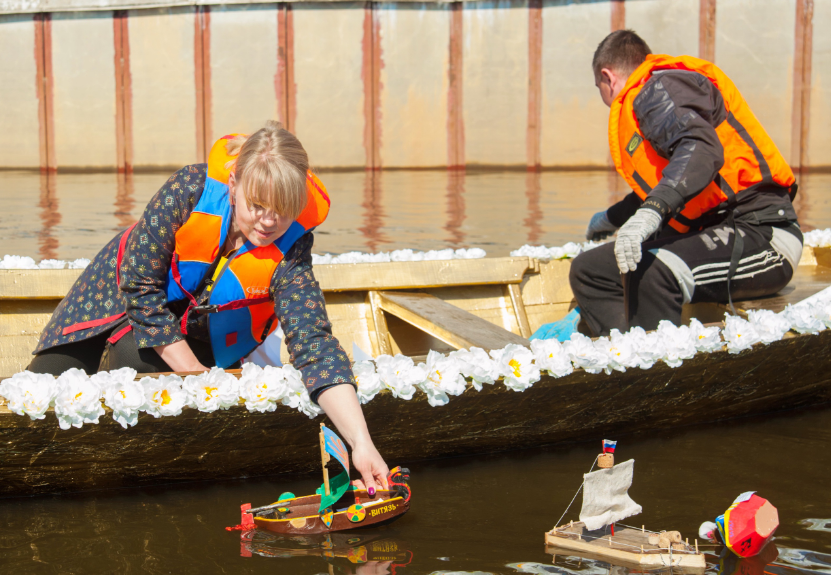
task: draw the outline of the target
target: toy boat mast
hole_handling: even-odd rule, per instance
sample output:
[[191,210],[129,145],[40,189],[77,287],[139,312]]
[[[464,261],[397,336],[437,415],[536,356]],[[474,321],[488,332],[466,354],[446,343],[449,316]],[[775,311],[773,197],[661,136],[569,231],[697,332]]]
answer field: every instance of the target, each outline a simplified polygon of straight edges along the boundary
[[328,469],[326,466],[329,461],[331,456],[327,452],[325,446],[325,437],[324,433],[325,425],[321,422],[319,436],[321,455],[325,495],[327,496],[331,495],[330,489]]

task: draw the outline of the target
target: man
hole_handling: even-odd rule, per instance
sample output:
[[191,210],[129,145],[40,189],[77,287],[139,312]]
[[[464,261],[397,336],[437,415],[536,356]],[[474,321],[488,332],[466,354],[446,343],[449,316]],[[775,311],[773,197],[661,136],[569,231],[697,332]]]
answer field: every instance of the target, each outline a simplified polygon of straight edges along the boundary
[[[801,256],[802,236],[791,201],[796,191],[793,173],[730,79],[713,64],[696,58],[653,55],[645,42],[632,31],[622,29],[605,37],[592,58],[595,80],[602,99],[611,109],[609,127],[610,150],[617,170],[634,190],[620,202],[592,217],[587,230],[587,239],[600,239],[617,231],[616,241],[581,254],[573,262],[569,279],[583,319],[595,335],[607,335],[614,327],[624,332],[630,325],[654,330],[661,319],[680,324],[683,303],[722,302],[773,294],[788,284]],[[568,338],[577,322],[574,311],[563,321],[541,327],[534,336]],[[628,283],[628,309],[624,309],[623,277]]]

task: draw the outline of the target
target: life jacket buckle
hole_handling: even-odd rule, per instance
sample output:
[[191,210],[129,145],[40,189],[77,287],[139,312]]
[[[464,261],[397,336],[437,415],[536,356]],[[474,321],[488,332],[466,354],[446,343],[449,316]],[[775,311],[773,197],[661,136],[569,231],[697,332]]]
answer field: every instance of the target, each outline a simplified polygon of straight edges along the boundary
[[219,310],[219,305],[215,304],[205,305],[196,306],[192,309],[198,313],[204,313],[208,314],[213,313],[217,313]]

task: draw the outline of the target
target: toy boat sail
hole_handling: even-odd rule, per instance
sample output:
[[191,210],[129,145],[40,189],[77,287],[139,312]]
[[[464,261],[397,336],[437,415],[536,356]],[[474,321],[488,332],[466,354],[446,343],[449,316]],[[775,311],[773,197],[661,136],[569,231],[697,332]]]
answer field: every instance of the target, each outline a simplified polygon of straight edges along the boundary
[[583,506],[579,516],[579,521],[557,526],[545,534],[546,552],[553,554],[575,555],[593,559],[598,559],[625,566],[656,568],[673,567],[698,571],[705,568],[705,557],[698,550],[697,539],[694,546],[683,540],[679,531],[657,532],[628,527],[615,530],[615,523],[639,513],[643,510],[627,493],[633,479],[634,459],[614,465],[615,441],[603,440],[603,452],[597,459],[598,471],[591,471],[584,476],[583,491]]
[[[296,497],[291,493],[283,493],[277,502],[253,509],[246,505],[242,506],[242,530],[256,528],[282,534],[297,535],[314,535],[354,529],[389,523],[408,511],[411,492],[408,482],[410,470],[399,467],[392,469],[387,479],[389,489],[370,493],[365,489],[358,489],[350,482],[348,453],[343,441],[331,430],[321,423],[320,440],[324,482],[314,495]],[[344,470],[330,480],[326,465],[333,457],[340,463]]]

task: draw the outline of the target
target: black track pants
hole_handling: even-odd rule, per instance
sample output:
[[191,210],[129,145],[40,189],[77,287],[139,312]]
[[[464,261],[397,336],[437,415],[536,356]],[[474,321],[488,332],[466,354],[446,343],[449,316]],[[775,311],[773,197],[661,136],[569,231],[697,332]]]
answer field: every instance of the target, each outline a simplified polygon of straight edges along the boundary
[[[113,330],[92,338],[44,350],[35,356],[27,369],[36,373],[48,373],[56,376],[73,367],[83,370],[90,375],[100,371],[114,370],[123,367],[131,367],[139,373],[152,373],[173,371],[153,348],[138,349],[132,331],[128,332],[114,344],[107,343],[107,338],[113,333],[117,332],[126,324],[121,322]],[[187,337],[187,342],[198,359],[204,366],[214,366],[214,361],[210,344]]]
[[[728,302],[727,277],[734,239],[733,227],[723,223],[695,233],[668,237],[643,243],[642,259],[635,272],[629,273],[629,325],[642,327],[647,330],[655,329],[660,321],[665,319],[680,325],[683,303]],[[791,279],[801,255],[802,234],[795,224],[778,227],[739,223],[738,228],[743,237],[744,244],[738,268],[731,282],[732,298],[738,300],[771,295],[785,287]],[[581,254],[571,264],[570,283],[581,310],[581,315],[595,335],[608,335],[611,329],[626,330],[623,291],[620,274],[614,255],[614,241]]]

